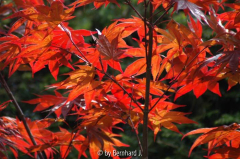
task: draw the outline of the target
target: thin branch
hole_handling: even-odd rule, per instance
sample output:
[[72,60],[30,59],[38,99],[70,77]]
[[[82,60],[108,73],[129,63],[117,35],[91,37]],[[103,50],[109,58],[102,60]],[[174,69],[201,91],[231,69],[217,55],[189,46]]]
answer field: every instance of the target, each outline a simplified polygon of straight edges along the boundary
[[144,2],[145,6],[144,13],[144,28],[145,36],[144,34],[145,42],[145,57],[147,58],[148,55],[147,52],[148,45],[147,40],[147,16],[146,18],[147,14],[147,7],[146,0]]
[[[0,73],[0,82],[3,87],[7,93],[10,99],[12,100],[13,104],[17,110],[18,111],[20,120],[22,121],[29,137],[33,144],[33,145],[37,145],[37,144],[34,138],[28,125],[26,121],[25,116],[21,108],[15,98],[13,94],[7,84],[7,83],[4,78],[1,72]],[[44,157],[42,153],[40,152],[38,152],[38,156],[42,159],[44,159]]]
[[158,24],[163,17],[165,16],[175,3],[176,2],[172,3],[164,13],[153,23],[153,26]]
[[142,154],[143,154],[143,150],[141,142],[136,129],[134,125],[130,116],[128,116],[128,120],[130,121],[132,126],[130,126],[134,129],[138,142],[138,144],[140,148]]
[[126,4],[130,6],[141,19],[144,20],[144,18],[142,16],[131,3],[130,0],[125,0]]
[[71,42],[78,51],[82,56],[84,58],[80,58],[80,56],[76,55],[76,56],[82,60],[86,63],[88,64],[86,65],[90,65],[90,63],[87,58],[86,58],[82,52],[77,46],[73,40],[71,34],[71,32],[61,23],[60,25],[63,30],[65,31],[69,38]]
[[[154,17],[164,10],[165,10],[164,6],[163,8],[159,10],[159,11],[153,14],[150,18],[150,19]],[[166,8],[167,8],[173,4],[169,4]]]
[[[143,123],[143,135],[142,139],[143,155],[143,159],[148,159],[148,113],[146,109],[148,109],[148,107],[146,107],[146,103],[145,101],[144,109],[143,114],[144,112]],[[148,52],[147,47],[148,49],[147,36],[147,4],[146,0],[144,0],[144,23],[145,39],[145,55],[146,59],[147,67],[148,68],[148,59],[147,61],[148,56]],[[147,71],[148,69],[146,69],[146,73]],[[147,91],[146,94],[147,96]],[[146,122],[147,119],[147,124]],[[146,98],[145,99],[146,101]]]
[[[130,115],[130,111],[132,103],[132,99],[131,98],[129,110],[128,120],[130,120],[132,126],[131,127],[133,128],[138,141],[138,144],[140,148],[141,152],[141,154],[143,154],[143,150],[140,138],[139,138],[136,127],[134,125]],[[133,91],[134,83],[132,87],[132,93]]]

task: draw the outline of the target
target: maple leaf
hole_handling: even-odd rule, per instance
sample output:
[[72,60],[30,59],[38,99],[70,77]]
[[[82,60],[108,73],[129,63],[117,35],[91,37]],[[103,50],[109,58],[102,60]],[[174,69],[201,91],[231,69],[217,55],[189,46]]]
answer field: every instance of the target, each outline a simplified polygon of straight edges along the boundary
[[[239,129],[240,128],[239,124],[235,123],[232,124],[228,126],[225,125],[223,126],[211,128],[202,128],[194,130],[184,135],[183,138],[184,138],[187,136],[200,133],[204,133],[204,134],[197,138],[191,148],[189,152],[189,156],[194,148],[200,145],[207,143],[209,143],[208,146],[209,151],[212,151],[213,149],[214,148],[222,145],[231,141],[233,141],[238,137],[240,136],[240,132],[236,129]],[[239,143],[238,144],[239,146]]]
[[[239,67],[238,69],[240,55],[239,52],[239,50],[235,50],[233,51],[224,51],[224,52],[211,57],[202,62],[202,64],[196,69],[195,74],[196,74],[203,68],[207,66],[210,66],[211,68],[208,72],[208,73],[215,72],[219,76],[219,80],[224,78],[228,77],[228,86],[229,84],[228,90],[230,90],[232,86],[236,85],[239,82],[238,77]],[[214,64],[211,64],[212,63]]]
[[[125,54],[128,55],[136,57],[143,57],[145,58],[140,58],[135,61],[129,65],[127,67],[123,75],[126,77],[137,76],[142,74],[146,72],[146,67],[145,48],[144,43],[139,40],[135,39],[133,40],[137,41],[140,47],[141,48],[130,48],[126,50]],[[158,54],[163,52],[161,52],[162,45],[158,46],[157,44],[157,40],[154,40],[153,44],[152,61],[152,72],[153,80],[156,81],[160,76],[164,69],[166,64],[167,64],[168,59],[166,58],[162,60],[161,56]]]
[[199,78],[195,78],[194,81],[193,81],[182,86],[176,93],[174,100],[175,100],[181,96],[192,90],[193,90],[194,94],[196,97],[197,99],[200,96],[208,89],[212,92],[221,96],[221,94],[219,88],[219,82],[218,84],[216,80],[209,80],[209,78],[212,79],[214,78],[210,76],[211,77],[203,79]]
[[25,8],[33,6],[42,5],[44,4],[43,0],[13,0],[17,7],[20,8]]
[[[199,71],[198,66],[197,64],[205,58],[205,54],[203,51],[202,54],[197,54],[196,55],[196,51],[194,56],[193,54],[188,56],[185,54],[180,55],[172,60],[166,68],[167,72],[168,72],[164,79],[172,79],[172,81],[177,81],[172,84],[171,88],[176,88],[181,87],[176,92],[174,100],[175,100],[179,97],[192,90],[193,90],[194,94],[197,98],[200,96],[208,89],[214,93],[220,95],[218,96],[222,96],[219,90],[219,84],[216,82],[221,79],[217,77],[216,78],[216,73],[214,72],[210,73],[212,74],[207,74],[208,72],[207,68],[201,69],[201,71]],[[191,49],[189,50],[190,52],[186,49],[185,53],[193,53],[195,52]],[[188,61],[193,61],[189,65],[188,62]],[[198,57],[196,56],[198,55],[199,58],[195,58],[193,57]],[[185,67],[186,67],[185,69],[181,69]],[[187,67],[185,66],[190,65]],[[171,67],[168,66],[170,65]]]
[[[42,145],[47,143],[51,143],[51,141],[53,141],[55,137],[54,133],[46,129],[48,127],[54,122],[56,121],[54,120],[43,119],[41,120],[32,121],[28,118],[26,118],[26,121],[29,127],[31,132],[32,132],[33,136],[36,141],[37,145]],[[33,146],[32,143],[31,139],[30,139],[28,134],[22,121],[20,121],[17,119],[16,121],[18,129],[22,137],[23,138],[32,146]],[[45,152],[47,156],[53,156],[54,152],[54,150],[50,148],[47,148],[43,150]]]
[[[117,21],[102,30],[101,36],[103,37],[102,41],[103,43],[100,42],[101,46],[97,46],[97,49],[91,48],[86,48],[83,50],[89,53],[84,56],[92,63],[93,66],[98,68],[100,70],[104,70],[102,71],[107,72],[107,66],[109,66],[116,70],[120,71],[121,73],[123,72],[121,66],[119,62],[119,59],[125,57],[122,51],[116,47],[123,48],[128,47],[125,42],[122,38],[121,34],[124,29],[123,27],[117,27]],[[101,80],[104,75],[101,71],[97,71],[98,74]],[[107,59],[105,60],[100,60],[102,59]],[[110,48],[107,47],[110,46]],[[80,62],[82,62],[81,59]],[[100,52],[103,51],[102,53]]]
[[[100,100],[98,104],[101,104],[103,108],[94,108],[87,110],[83,110],[77,114],[82,115],[77,119],[82,120],[82,121],[78,128],[92,128],[90,127],[98,128],[106,130],[111,130],[112,126],[117,124],[118,123],[122,122],[120,118],[121,118],[121,114],[120,110],[115,109],[110,107],[105,104],[107,104],[111,105],[111,103],[106,101],[107,102],[100,102]],[[120,115],[118,115],[119,113]]]
[[188,25],[191,31],[195,33],[196,36],[197,34],[197,37],[201,38],[202,36],[202,26],[200,22],[200,21],[195,22],[194,19],[190,16],[189,15],[190,21],[189,23],[188,21]]
[[[172,89],[168,89],[169,86],[166,84],[160,81],[150,81],[150,94],[158,95],[159,96],[163,95],[163,89],[164,91],[168,90],[170,92],[174,92],[174,90]],[[139,90],[143,93],[141,94],[145,94],[145,89],[146,79],[144,78],[142,79],[136,80],[139,84],[136,86],[143,89]]]
[[23,102],[31,104],[38,104],[34,110],[33,111],[33,112],[46,110],[47,109],[49,108],[51,109],[47,110],[50,113],[46,116],[48,116],[53,113],[55,113],[58,118],[61,114],[62,114],[65,120],[68,114],[74,106],[85,108],[85,103],[81,97],[79,97],[73,100],[68,102],[67,99],[68,98],[61,95],[61,94],[56,91],[55,90],[55,95],[57,96],[51,95],[36,95],[40,98],[33,99],[28,101],[23,101]]
[[[124,29],[122,35],[124,37],[126,37],[130,35],[134,32],[137,31],[138,35],[140,39],[141,42],[142,40],[145,36],[144,21],[141,19],[137,17],[131,16],[134,18],[124,19],[119,19],[116,21],[122,22],[117,25],[119,27],[124,27]],[[147,31],[148,33],[148,29],[147,27]]]
[[196,46],[196,40],[198,41],[199,39],[191,30],[182,25],[175,22],[176,21],[171,20],[167,25],[167,28],[169,32],[163,29],[155,27],[155,31],[162,34],[162,36],[158,36],[157,38],[157,42],[161,44],[158,50],[159,53],[169,50],[168,56],[169,60],[173,55],[180,52],[181,54],[183,48],[189,44]]
[[112,59],[113,60],[118,61],[118,59],[124,52],[124,51],[117,48],[118,42],[119,37],[117,35],[111,42],[110,44],[109,40],[106,37],[106,36],[102,34],[98,29],[97,32],[98,30],[98,35],[99,39],[97,39],[97,38],[93,36],[94,39],[98,45],[97,44],[97,49],[100,53],[100,54],[104,56],[103,60],[108,60]]
[[191,10],[190,11],[200,22],[203,18],[203,20],[207,25],[208,23],[206,16],[200,9],[200,8],[202,8],[197,5],[193,3],[188,0],[173,0],[176,2],[175,9],[177,11],[181,9],[182,9],[187,12],[190,12],[187,10]]
[[32,21],[38,24],[31,32],[35,32],[38,30],[48,30],[49,33],[62,22],[68,20],[72,19],[75,16],[71,16],[75,8],[74,7],[66,9],[63,8],[65,7],[62,2],[58,1],[53,1],[50,7],[43,5],[39,5],[32,7],[34,6],[29,6],[24,9],[17,12],[6,18],[5,19],[13,18],[17,17],[21,17],[21,20],[17,21],[15,25],[13,27],[10,32],[20,26],[27,20]]
[[162,98],[156,105],[156,103],[158,100],[158,98],[155,98],[151,100],[151,106],[155,105],[155,107],[150,111],[154,111],[155,108],[156,110],[156,108],[160,110],[167,110],[169,111],[180,107],[184,107],[186,105],[178,105],[171,102],[166,101],[167,98]]
[[16,122],[16,119],[8,117],[4,117],[4,116],[0,118],[0,145],[1,143],[0,150],[2,151],[1,155],[0,153],[0,157],[4,158],[8,155],[5,155],[3,152],[5,152],[7,153],[7,149],[6,146],[9,146],[10,149],[13,153],[16,158],[18,158],[18,153],[17,149],[21,151],[26,154],[30,155],[31,156],[27,151],[27,149],[29,146],[29,144],[25,142],[22,136],[18,130]]
[[150,112],[149,115],[149,125],[154,132],[154,141],[156,138],[156,136],[159,131],[161,131],[161,128],[162,126],[173,131],[177,132],[182,134],[178,129],[173,123],[183,124],[197,123],[191,120],[184,116],[188,114],[189,113],[185,113],[174,111],[170,111],[166,109],[165,110],[163,109],[156,108],[155,110]]
[[0,53],[1,51],[0,58],[0,62],[5,61],[4,64],[3,68],[4,68],[8,65],[10,65],[9,70],[9,77],[15,72],[20,65],[22,63],[18,63],[19,59],[16,59],[16,56],[21,52],[22,48],[20,43],[19,42],[19,38],[16,36],[11,34],[8,36],[2,37],[1,36],[0,41],[4,41],[4,42],[0,44]]
[[68,147],[71,146],[69,147],[73,146],[79,153],[78,157],[79,159],[82,155],[86,157],[87,157],[85,150],[86,150],[88,145],[85,143],[87,142],[85,137],[84,136],[80,134],[80,132],[71,133],[67,130],[63,128],[60,127],[60,132],[55,133],[56,137],[57,135],[58,142],[57,142],[60,146],[61,157],[64,158],[65,156],[65,159],[71,150],[72,149]]
[[209,25],[213,30],[216,34],[216,36],[210,40],[205,42],[200,45],[203,46],[212,46],[218,44],[223,45],[224,49],[225,49],[224,51],[234,50],[232,49],[236,47],[238,48],[240,47],[239,44],[240,41],[239,40],[238,34],[226,28],[226,26],[223,26],[222,21],[216,14],[214,10],[213,9],[210,13],[210,19],[208,20],[209,24]]
[[39,12],[37,17],[35,18],[37,19],[31,18],[34,20],[44,21],[48,22],[50,27],[53,27],[58,25],[59,24],[64,21],[69,20],[73,18],[74,17],[70,15],[74,12],[74,7],[67,9],[64,10],[65,7],[62,2],[58,1],[53,1],[50,7],[44,6],[37,6],[36,9]]
[[64,107],[64,105],[70,103],[76,99],[78,97],[83,94],[84,94],[84,98],[86,98],[87,104],[87,109],[91,100],[90,98],[89,100],[89,94],[90,96],[94,94],[90,93],[92,91],[94,92],[96,88],[101,87],[102,82],[93,80],[93,79],[95,75],[95,71],[94,67],[89,66],[79,65],[79,69],[77,69],[69,73],[65,74],[70,76],[65,80],[61,82],[48,86],[49,88],[64,89],[72,89],[70,92],[68,97],[65,103],[62,103]]
[[217,60],[215,66],[220,64],[224,65],[229,64],[229,66],[231,70],[233,73],[234,74],[238,69],[240,54],[240,50],[236,50],[232,51],[224,51],[223,54],[226,55],[221,58],[222,59]]
[[[112,153],[115,148],[112,146],[129,146],[127,145],[122,143],[118,140],[113,137],[117,137],[121,136],[113,133],[112,132],[112,128],[119,128],[115,125],[122,122],[121,117],[122,119],[122,114],[120,109],[116,108],[118,107],[113,105],[113,103],[104,98],[102,99],[105,101],[99,100],[94,103],[101,105],[101,107],[89,109],[90,110],[82,110],[81,112],[77,112],[77,114],[81,116],[77,119],[83,121],[79,124],[78,129],[86,129],[88,137],[87,136],[88,141],[90,154],[92,158],[98,158],[97,152],[102,149]],[[116,102],[114,105],[117,105]],[[112,157],[114,157],[113,154]]]
[[[85,137],[79,134],[79,132],[73,133],[68,133],[70,132],[65,129],[60,127],[60,132],[58,132],[54,133],[54,137],[52,140],[50,139],[49,138],[49,142],[32,146],[29,149],[28,147],[29,152],[33,152],[42,151],[56,146],[60,146],[60,152],[61,158],[65,159],[68,155],[71,150],[71,148],[72,146],[79,151],[79,158],[82,154],[83,155],[86,157],[87,157],[84,151],[86,150],[87,146],[88,145],[84,145],[85,143]],[[50,156],[47,157],[50,158]]]
[[98,159],[99,157],[98,153],[97,152],[102,149],[105,151],[110,152],[111,152],[111,157],[115,158],[119,158],[118,156],[114,156],[114,155],[113,151],[117,151],[116,150],[113,146],[122,147],[122,146],[127,147],[129,147],[129,145],[124,144],[114,137],[119,137],[121,136],[108,131],[100,130],[93,128],[90,129],[87,129],[88,133],[89,147],[90,154],[93,159]]
[[238,29],[239,27],[239,5],[240,3],[232,3],[234,4],[228,3],[230,4],[225,4],[225,5],[234,9],[233,11],[230,11],[219,14],[218,16],[222,21],[227,22],[225,26],[227,29],[231,29],[235,28]]
[[142,74],[146,72],[146,68],[147,66],[145,62],[146,62],[146,59],[145,58],[141,58],[135,61],[126,68],[123,75],[126,77],[137,76]]
[[[53,32],[53,40],[52,44],[53,46],[57,46],[65,49],[69,49],[73,50],[73,45],[69,37],[68,38],[68,34],[64,31],[63,27],[57,27]],[[84,42],[84,36],[90,36],[96,32],[89,31],[84,29],[76,30],[71,29],[73,28],[68,27],[65,25],[63,25],[69,32],[71,36],[72,39],[77,46],[86,47],[90,46],[85,43]]]

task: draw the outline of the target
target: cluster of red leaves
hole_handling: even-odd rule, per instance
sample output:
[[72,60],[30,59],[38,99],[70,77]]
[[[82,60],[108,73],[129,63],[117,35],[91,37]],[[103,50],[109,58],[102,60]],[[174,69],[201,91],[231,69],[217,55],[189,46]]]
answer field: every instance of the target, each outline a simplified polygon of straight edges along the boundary
[[[189,18],[188,27],[177,23],[173,19],[169,21],[165,29],[154,26],[145,27],[142,17],[134,17],[127,19],[118,19],[110,25],[101,31],[75,30],[68,26],[67,21],[73,18],[72,14],[77,7],[81,7],[91,3],[97,8],[110,3],[114,3],[120,6],[116,0],[77,0],[68,7],[64,5],[62,1],[48,1],[48,4],[44,4],[43,0],[14,0],[16,7],[15,9],[12,3],[0,6],[0,14],[5,15],[11,11],[13,13],[4,19],[18,18],[7,32],[0,32],[0,58],[1,70],[9,66],[9,77],[17,70],[31,70],[33,74],[47,66],[53,77],[57,79],[60,66],[66,66],[74,70],[66,74],[70,76],[63,81],[47,86],[50,88],[66,90],[67,98],[55,90],[55,95],[40,95],[35,99],[26,102],[30,104],[38,104],[34,111],[48,110],[50,114],[55,113],[59,122],[62,115],[65,120],[68,115],[75,115],[79,123],[72,133],[60,127],[60,132],[52,132],[47,129],[56,119],[47,119],[32,121],[26,119],[38,145],[32,144],[21,121],[5,117],[1,117],[1,125],[0,150],[4,152],[7,144],[17,158],[16,148],[29,155],[33,152],[44,151],[48,159],[52,158],[57,150],[53,147],[60,146],[61,158],[66,158],[70,151],[72,146],[79,152],[78,158],[82,155],[86,156],[85,152],[88,148],[92,158],[98,159],[97,153],[100,149],[112,152],[116,146],[128,146],[115,138],[120,136],[113,133],[113,129],[122,129],[116,125],[120,123],[129,124],[137,132],[138,125],[143,123],[143,106],[141,99],[145,99],[146,79],[139,76],[146,72],[146,55],[149,27],[153,27],[152,62],[152,79],[150,83],[150,108],[148,127],[154,131],[154,139],[162,126],[175,132],[181,133],[174,123],[182,124],[195,122],[187,118],[185,113],[172,110],[183,106],[169,102],[165,92],[175,92],[175,100],[181,96],[193,90],[194,94],[198,99],[207,89],[221,96],[218,81],[228,77],[229,89],[240,82],[239,77],[240,37],[239,4],[225,4],[225,1],[208,0],[152,0],[153,12],[161,6],[166,10],[174,6],[173,13],[182,9]],[[238,155],[239,141],[238,125],[234,124],[228,127],[208,128],[195,130],[187,134],[204,133],[193,145],[190,151],[199,144],[209,143],[209,152],[216,152],[208,158],[222,156],[218,158],[233,158]],[[202,23],[206,23],[213,31],[216,36],[205,43],[202,38]],[[138,38],[133,39],[140,47],[128,46],[124,38],[128,37],[136,31]],[[120,63],[127,57],[134,57],[134,61],[123,71]],[[214,45],[222,45],[221,53],[214,55],[210,51],[209,47]],[[96,43],[96,48],[84,41],[84,36],[92,36]],[[230,7],[233,11],[216,14],[219,8]],[[117,71],[119,75],[113,76],[107,73],[108,66]],[[71,60],[73,56],[79,57],[79,61],[73,64]],[[145,1],[139,0],[138,4]],[[225,26],[221,23],[225,21]],[[192,14],[197,20],[193,19]]]

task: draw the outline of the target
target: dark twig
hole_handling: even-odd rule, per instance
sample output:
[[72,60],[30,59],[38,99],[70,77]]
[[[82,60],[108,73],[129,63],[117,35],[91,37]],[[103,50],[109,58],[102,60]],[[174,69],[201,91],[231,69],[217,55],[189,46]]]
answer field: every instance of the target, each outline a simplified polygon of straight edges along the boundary
[[[129,112],[128,121],[129,119],[131,123],[131,127],[133,128],[138,141],[139,146],[141,151],[141,154],[143,154],[143,150],[142,146],[141,141],[138,135],[137,130],[132,121],[131,117],[130,112],[132,102],[132,98],[130,102]],[[132,91],[133,93],[133,89],[134,85],[133,83]]]
[[138,144],[140,148],[142,154],[143,154],[143,150],[140,139],[138,135],[137,131],[134,125],[130,116],[128,116],[128,120],[130,121],[132,126],[130,126],[134,129],[138,142]]
[[142,17],[142,16],[131,3],[130,0],[125,0],[126,4],[130,6],[139,17],[143,20],[145,19]]
[[[152,58],[153,40],[153,27],[149,27],[149,35],[148,42],[146,38],[146,43],[148,43],[148,48],[146,44],[145,46],[146,56],[147,69],[146,67],[146,82],[145,99],[145,103],[143,113],[144,114],[143,119],[143,159],[147,159],[148,157],[148,122],[149,106],[150,98],[149,100],[150,94],[150,90],[151,72]],[[145,1],[145,18],[144,22],[145,26],[145,39],[146,37],[146,26],[147,8],[147,4],[146,0]],[[148,4],[150,4],[149,17],[151,17],[153,13],[153,6],[151,2]],[[153,23],[153,19],[152,17],[149,21],[150,25],[154,24]]]
[[175,3],[176,2],[172,3],[164,13],[153,23],[153,26],[158,24],[163,17],[165,16]]
[[90,65],[90,63],[87,58],[86,58],[82,52],[77,46],[73,40],[71,34],[71,32],[62,24],[60,24],[61,28],[65,31],[69,38],[71,42],[78,51],[82,56],[84,58],[79,57],[81,56],[75,55],[86,63],[88,64],[86,65]]
[[[16,100],[13,94],[7,84],[1,72],[0,73],[0,82],[2,86],[5,90],[7,93],[10,99],[12,100],[13,104],[17,110],[18,111],[20,120],[22,121],[29,137],[33,144],[33,145],[37,145],[37,144],[34,138],[28,125],[26,121],[25,116],[20,106]],[[42,159],[44,159],[44,157],[42,153],[40,152],[38,152],[38,156]]]
[[[153,14],[150,18],[150,19],[154,17],[164,10],[166,9],[164,8],[161,9],[157,12]],[[173,4],[169,4],[166,8],[167,8]]]

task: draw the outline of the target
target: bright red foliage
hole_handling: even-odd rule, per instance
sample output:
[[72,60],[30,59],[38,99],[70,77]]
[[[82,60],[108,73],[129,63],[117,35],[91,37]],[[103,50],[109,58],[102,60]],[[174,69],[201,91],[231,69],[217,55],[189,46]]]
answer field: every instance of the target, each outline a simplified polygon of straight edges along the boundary
[[[36,152],[44,152],[46,158],[53,158],[57,151],[54,147],[60,147],[60,158],[67,158],[73,146],[79,153],[78,158],[82,156],[88,157],[86,153],[87,149],[93,159],[99,158],[99,150],[110,152],[112,158],[120,158],[112,154],[116,147],[129,146],[116,139],[121,135],[113,133],[113,129],[122,129],[118,124],[129,124],[138,136],[138,126],[145,123],[154,133],[154,139],[162,127],[182,134],[174,123],[183,124],[197,123],[186,117],[187,113],[172,110],[183,106],[172,103],[166,93],[175,93],[174,100],[193,90],[194,95],[198,98],[208,90],[221,96],[218,80],[228,78],[228,90],[240,82],[240,66],[239,62],[240,54],[240,3],[227,4],[225,1],[211,0],[138,0],[138,3],[133,5],[129,0],[124,0],[137,14],[131,18],[116,19],[112,24],[100,31],[75,30],[68,25],[67,21],[74,18],[73,13],[78,8],[93,3],[95,8],[114,3],[120,7],[121,3],[116,0],[77,0],[67,7],[62,1],[22,0],[14,0],[14,2],[0,6],[0,15],[17,21],[5,32],[0,31],[0,69],[9,68],[9,78],[16,70],[31,70],[33,74],[48,66],[51,74],[57,80],[60,66],[66,66],[72,69],[65,80],[49,85],[48,88],[54,88],[56,95],[41,95],[37,98],[24,102],[37,105],[34,111],[49,111],[49,115],[53,113],[56,114],[56,119],[47,118],[33,121],[25,118],[37,144],[33,143],[22,121],[17,118],[0,117],[0,157],[5,158],[6,145],[11,150],[16,158],[18,157],[17,149],[30,156],[40,155]],[[239,124],[233,123],[232,125],[213,128],[203,128],[191,131],[183,136],[204,133],[195,142],[190,150],[189,155],[196,146],[208,143],[208,158],[240,158],[239,147],[240,141]],[[150,19],[157,19],[156,12],[161,6],[166,13],[173,7],[172,14],[182,10],[189,19],[187,27],[178,23],[172,18],[167,23],[166,28],[159,28],[158,23],[162,17],[154,22]],[[72,132],[60,127],[58,132],[53,132],[47,129],[52,124],[56,122],[64,122],[70,115],[75,116],[78,123]],[[141,5],[150,6],[150,18],[142,16],[139,12],[135,10],[134,5]],[[215,37],[207,41],[203,41],[202,36],[204,24],[211,28]],[[133,39],[139,46],[129,46],[125,40],[135,32],[137,36]],[[133,58],[132,63],[128,65],[123,72],[121,64],[128,58]],[[222,46],[219,54],[212,53],[209,48],[216,45]],[[95,46],[85,42],[85,36],[92,37],[96,44]],[[220,8],[231,7],[231,11],[217,14]],[[118,75],[109,75],[108,70],[109,65]],[[0,110],[4,109],[9,101],[0,104]],[[20,27],[25,28],[23,33],[17,32]],[[150,102],[144,105],[147,94]],[[73,57],[78,57],[77,63],[72,62]],[[56,91],[61,89],[65,91],[64,95]],[[144,120],[146,112],[149,120]],[[151,73],[151,78],[147,77],[147,73]],[[142,111],[148,108],[149,112]]]

